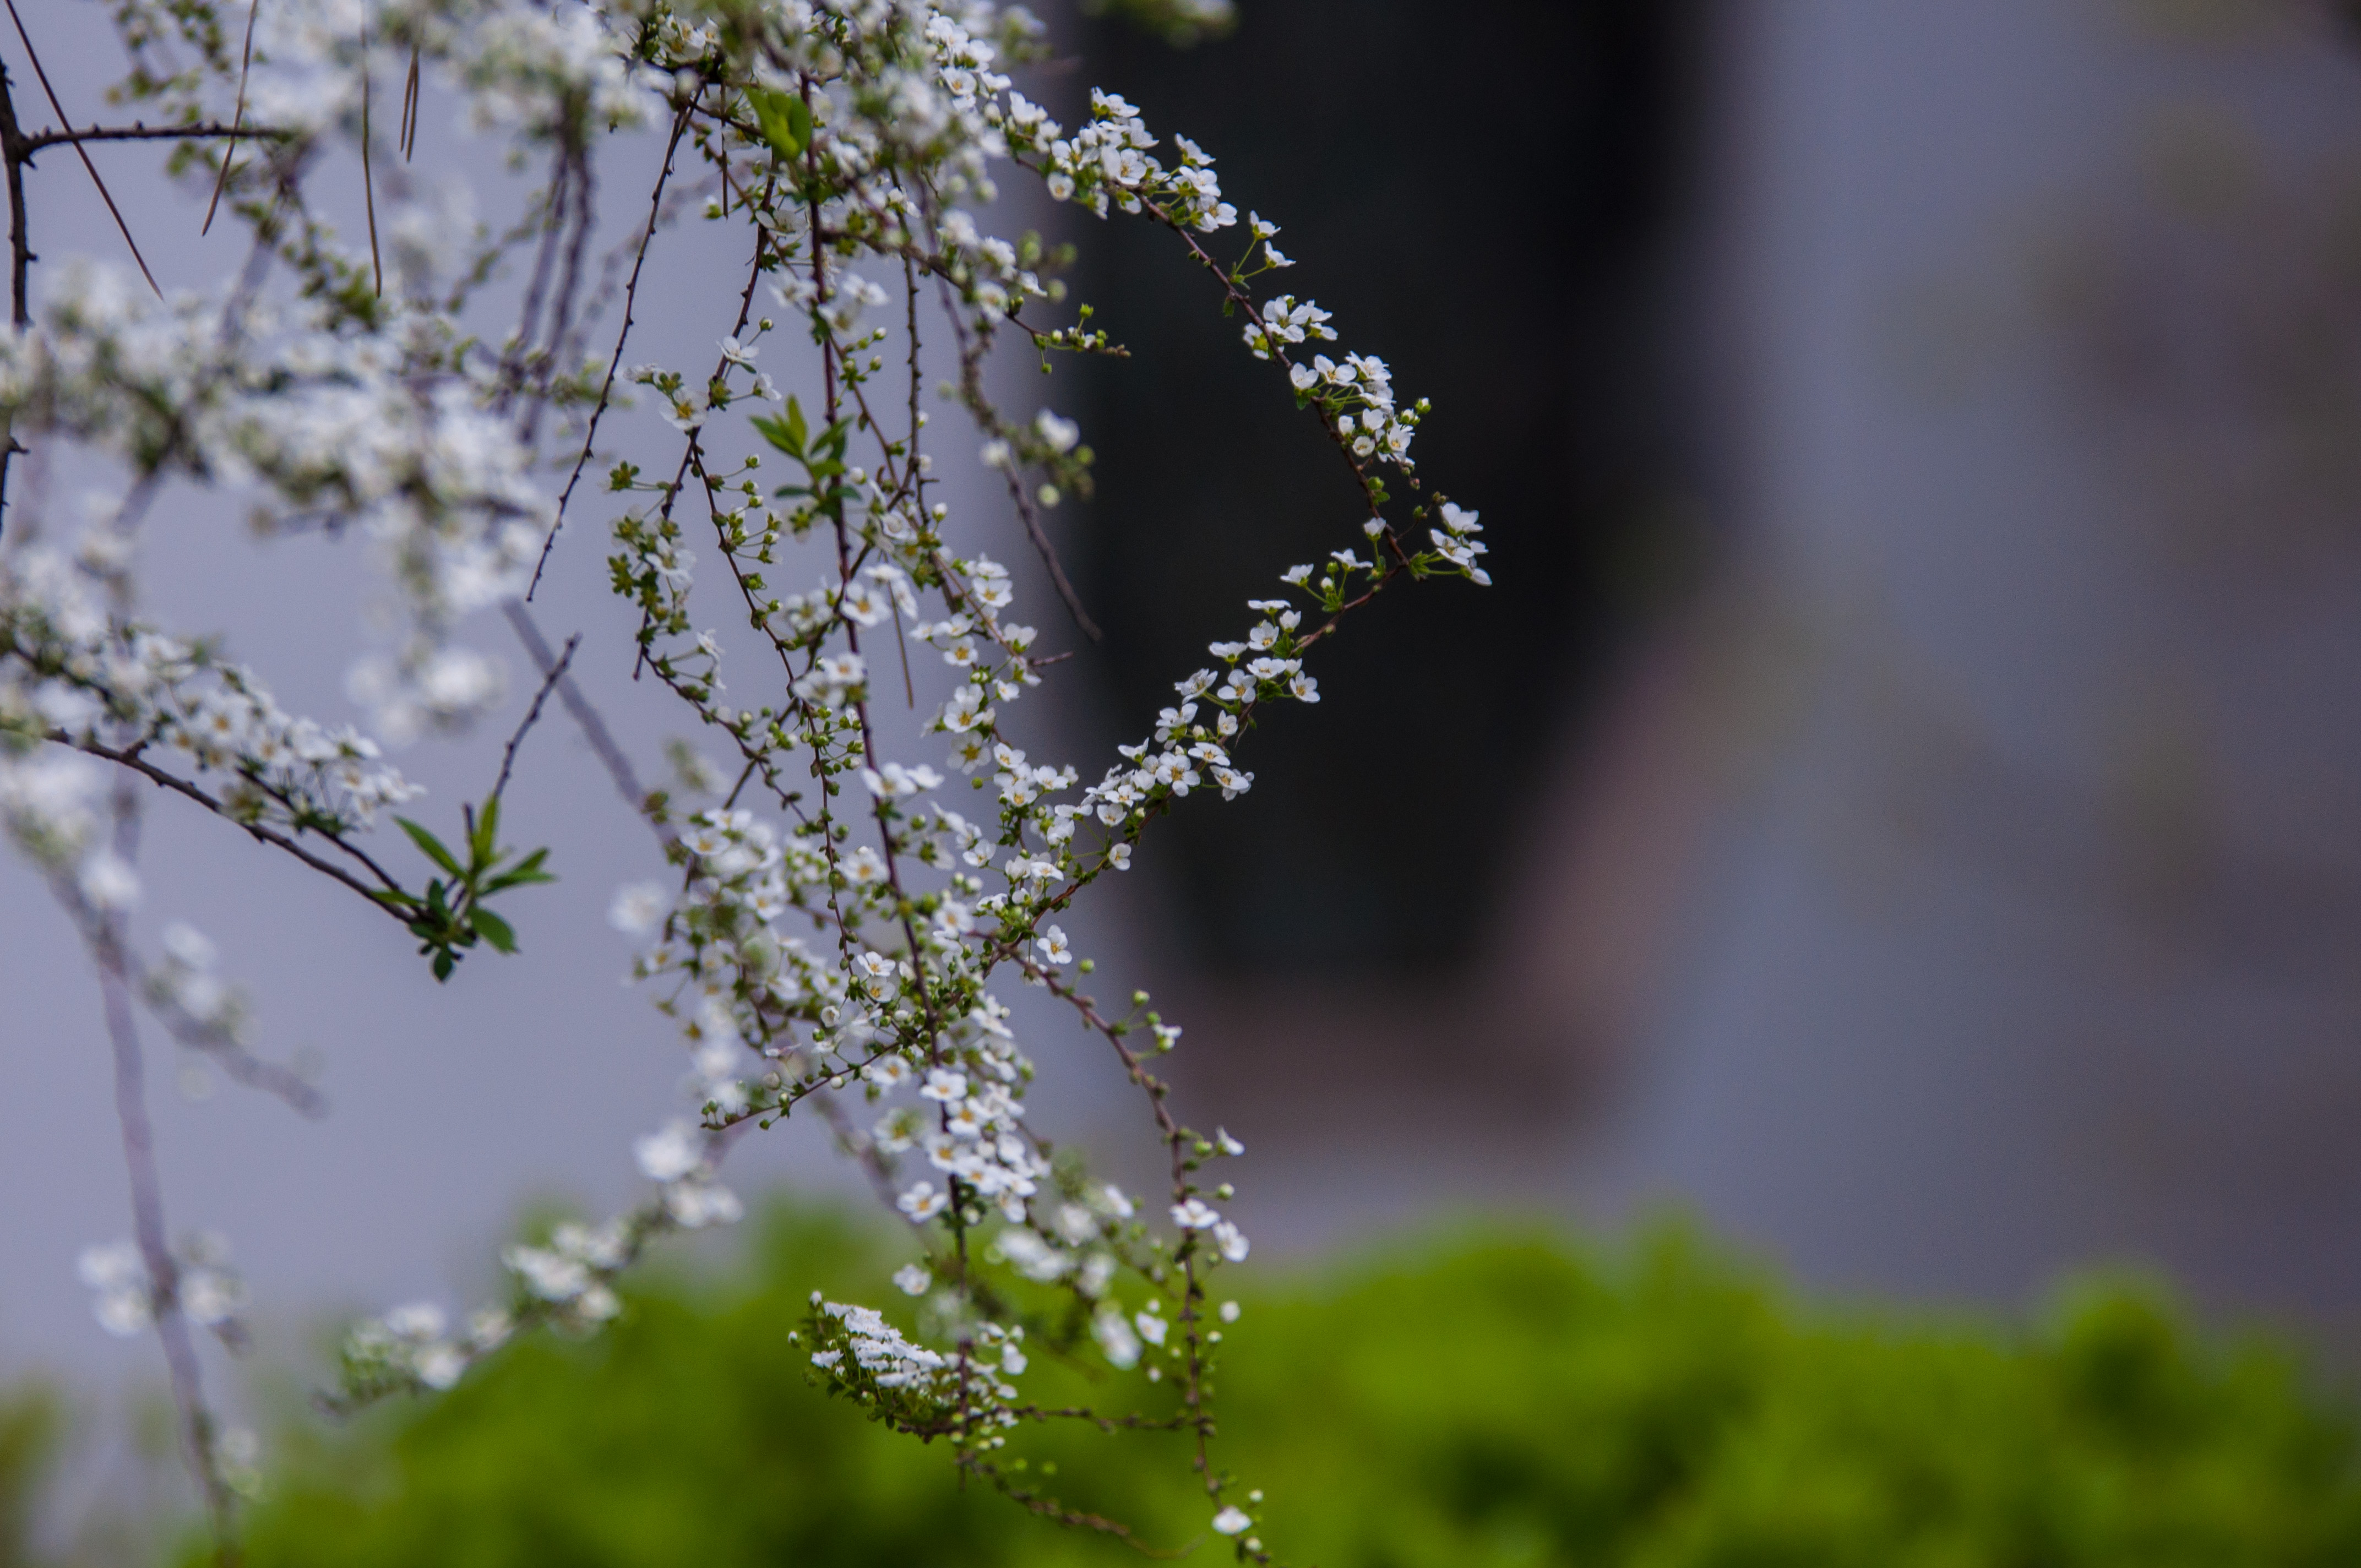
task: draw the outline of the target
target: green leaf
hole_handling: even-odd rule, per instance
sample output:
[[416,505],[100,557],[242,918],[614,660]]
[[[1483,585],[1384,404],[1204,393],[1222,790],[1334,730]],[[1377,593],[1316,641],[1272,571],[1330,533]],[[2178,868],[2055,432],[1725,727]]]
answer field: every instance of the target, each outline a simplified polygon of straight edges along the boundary
[[783,160],[793,160],[810,144],[812,125],[810,111],[799,96],[753,87],[746,93],[766,142]]
[[494,859],[494,848],[500,807],[500,797],[496,795],[488,798],[481,814],[476,822],[472,838],[473,861],[478,868],[487,865]]
[[798,459],[803,458],[808,435],[807,423],[796,400],[789,396],[784,419],[771,416],[757,416],[751,421],[755,429],[775,446]]
[[475,931],[499,951],[504,954],[514,954],[518,949],[512,929],[505,920],[487,909],[479,906],[471,911],[471,922]]
[[439,982],[445,982],[456,965],[456,958],[450,949],[445,948],[436,953],[432,964],[433,972]]
[[555,874],[541,868],[549,851],[545,849],[539,849],[533,851],[514,866],[487,880],[479,889],[479,896],[487,896],[511,887],[558,881]]
[[454,876],[463,875],[462,870],[456,861],[434,834],[412,819],[396,817],[397,824],[405,831],[423,852]]

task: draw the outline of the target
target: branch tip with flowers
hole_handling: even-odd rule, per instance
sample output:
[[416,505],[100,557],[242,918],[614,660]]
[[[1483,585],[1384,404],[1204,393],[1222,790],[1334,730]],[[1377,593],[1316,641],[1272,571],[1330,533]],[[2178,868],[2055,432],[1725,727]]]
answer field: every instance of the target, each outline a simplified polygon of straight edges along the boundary
[[[588,1332],[623,1310],[618,1280],[656,1237],[740,1217],[720,1169],[736,1140],[810,1109],[911,1229],[921,1255],[894,1277],[915,1313],[818,1299],[794,1334],[816,1381],[1040,1516],[1140,1544],[1128,1526],[1040,1491],[1008,1449],[1045,1422],[1187,1433],[1212,1531],[1262,1563],[1261,1497],[1214,1464],[1211,1375],[1235,1303],[1213,1307],[1210,1280],[1251,1251],[1216,1169],[1244,1145],[1191,1128],[1152,1064],[1181,1037],[1140,992],[1117,1014],[1078,988],[1077,898],[1192,795],[1246,795],[1252,732],[1279,704],[1319,701],[1310,652],[1397,578],[1486,577],[1478,517],[1423,488],[1409,452],[1429,403],[1399,401],[1382,359],[1340,350],[1328,312],[1261,285],[1292,262],[1257,214],[1235,263],[1207,247],[1239,221],[1207,152],[1177,136],[1169,164],[1137,108],[1102,91],[1069,132],[1009,74],[1046,50],[1031,16],[974,0],[268,0],[238,15],[212,0],[111,0],[133,70],[116,93],[160,122],[24,135],[0,90],[0,131],[17,234],[19,327],[0,341],[0,417],[26,445],[97,448],[127,473],[123,499],[64,548],[32,491],[0,545],[0,813],[107,962],[137,886],[97,801],[144,777],[401,921],[441,980],[477,945],[515,951],[516,928],[487,901],[549,876],[547,856],[499,841],[518,751],[555,694],[653,841],[663,872],[618,892],[609,917],[643,944],[631,970],[688,1048],[687,1102],[632,1148],[653,1196],[606,1224],[568,1223],[505,1250],[509,1297],[465,1317],[415,1303],[357,1326],[326,1409],[450,1387],[514,1333],[541,1324]],[[1100,634],[1053,550],[1045,514],[1091,489],[1092,452],[1067,414],[1005,411],[989,367],[1012,333],[1033,356],[1126,354],[1065,291],[1071,247],[991,235],[983,220],[1009,169],[1094,216],[1133,215],[1165,229],[1212,279],[1217,305],[1355,476],[1367,543],[1291,569],[1096,780],[1017,746],[1010,713],[1070,653],[1013,619],[1014,575],[956,525],[921,395],[934,369],[1077,630]],[[252,671],[138,616],[133,566],[155,497],[166,484],[236,489],[261,531],[366,537],[402,609],[394,645],[364,657],[347,683],[372,731],[288,716]],[[249,233],[249,262],[222,294],[150,301],[110,269],[69,265],[28,309],[22,171],[43,147],[170,138],[172,170]],[[721,769],[681,751],[682,791],[649,789],[573,673],[578,636],[554,652],[525,605],[594,466],[610,507],[608,584],[636,616],[632,678],[653,678],[732,761]],[[1027,1120],[1035,1067],[994,985],[1032,985],[1101,1039],[1164,1147],[1166,1192],[1146,1204],[1093,1174]],[[541,678],[488,794],[449,841],[409,816],[393,818],[433,872],[413,891],[366,846],[379,816],[418,795],[379,747],[472,724],[502,697],[499,667],[457,635],[470,613],[500,604]],[[455,96],[467,129],[546,173],[507,226],[472,226],[405,178],[376,181],[370,64],[407,60],[397,151],[410,160],[431,94]],[[697,213],[741,236],[745,268],[715,345],[634,345],[642,283],[666,266],[659,239]],[[181,1037],[214,1038],[225,1069],[314,1109],[242,1046],[247,1014],[188,934],[134,993]],[[595,265],[598,156],[610,132],[664,137],[642,220]],[[1132,1375],[1143,1410],[1051,1407],[1020,1391],[1030,1357],[1046,1352]],[[324,167],[356,155],[368,181],[369,236],[348,246],[308,194]],[[670,427],[661,455],[600,449],[634,392]],[[192,1438],[225,1556],[234,1552],[231,1471]],[[894,755],[878,697],[915,711],[936,756]],[[102,1317],[130,1321],[124,1268],[92,1266]],[[1225,5],[1149,5],[1171,30],[1218,28]],[[145,1321],[164,1323],[169,1258],[143,1255]],[[813,368],[788,389],[761,362],[783,343]],[[620,302],[620,329],[590,352],[591,320]],[[725,684],[723,629],[754,651]],[[947,797],[962,777],[985,805],[964,815]],[[192,1386],[187,1431],[212,1430]]]

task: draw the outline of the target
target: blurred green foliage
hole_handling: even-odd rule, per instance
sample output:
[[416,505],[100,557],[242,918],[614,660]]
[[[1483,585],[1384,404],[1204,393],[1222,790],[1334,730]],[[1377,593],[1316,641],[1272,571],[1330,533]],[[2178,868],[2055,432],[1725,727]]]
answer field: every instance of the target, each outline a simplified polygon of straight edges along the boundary
[[60,1419],[56,1400],[44,1389],[34,1387],[0,1396],[0,1568],[30,1568],[34,1561],[30,1543],[38,1485],[48,1471],[59,1433]]
[[[1502,1234],[1390,1251],[1290,1277],[1268,1269],[1224,1348],[1220,1459],[1268,1494],[1264,1536],[1290,1561],[1335,1568],[1484,1568],[1556,1563],[1655,1568],[2037,1568],[2361,1563],[2361,1455],[2349,1413],[2317,1395],[2292,1357],[2258,1343],[2226,1348],[2199,1334],[2154,1288],[2117,1278],[2073,1288],[2037,1327],[1801,1312],[1761,1277],[1668,1228],[1618,1252],[1581,1250],[1550,1235]],[[992,1495],[961,1491],[941,1453],[886,1435],[810,1386],[788,1333],[815,1287],[877,1298],[878,1238],[809,1214],[774,1216],[733,1284],[650,1284],[610,1332],[586,1343],[521,1342],[448,1397],[388,1410],[339,1433],[302,1422],[283,1440],[271,1497],[250,1518],[253,1568],[457,1568],[1121,1563],[1138,1559],[1122,1544],[1051,1527]],[[1130,1519],[1150,1544],[1224,1561],[1180,1449],[1166,1440],[1059,1430],[1025,1440],[1034,1475],[1071,1502]],[[1036,1398],[1111,1398],[1114,1388],[1041,1356],[1023,1380]]]

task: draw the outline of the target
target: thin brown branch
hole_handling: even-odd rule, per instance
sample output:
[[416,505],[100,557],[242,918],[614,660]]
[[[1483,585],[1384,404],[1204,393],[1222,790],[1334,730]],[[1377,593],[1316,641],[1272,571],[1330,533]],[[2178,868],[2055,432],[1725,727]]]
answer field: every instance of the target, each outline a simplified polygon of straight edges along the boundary
[[414,153],[421,103],[421,70],[423,44],[414,41],[405,81],[402,115],[398,134],[399,148],[405,163],[410,162]]
[[[29,157],[13,101],[13,88],[5,65],[0,65],[0,159],[5,157],[12,256],[11,284],[12,323],[19,332],[29,327],[28,269],[34,256],[29,247],[28,222],[22,171]],[[6,455],[0,453],[0,477],[5,477]]]
[[86,129],[48,130],[23,137],[21,144],[29,154],[55,145],[128,141],[228,139],[290,140],[293,133],[272,127],[243,127],[209,123],[203,125],[178,126],[149,126],[140,123],[128,126],[104,126],[94,125]]
[[499,800],[508,784],[518,751],[527,733],[539,719],[544,704],[553,688],[565,679],[572,659],[581,641],[581,634],[577,632],[569,637],[560,655],[545,669],[543,681],[521,722],[507,742],[498,777],[488,799]]
[[676,150],[689,118],[686,107],[675,117],[659,177],[652,192],[649,217],[640,237],[624,296],[624,316],[597,402],[587,424],[583,444],[560,499],[523,600],[529,603],[537,588],[577,485],[593,455],[598,426],[611,403],[613,384],[634,322],[638,287],[648,250],[660,221],[664,191],[672,175]]
[[[555,670],[557,693],[621,795],[635,815],[647,816],[649,793],[642,787],[628,757],[624,754],[597,710],[585,698],[568,673],[557,669],[555,658],[522,600],[506,600],[502,610],[535,664],[546,676]],[[658,828],[658,836],[668,840],[670,837]]]
[[383,296],[383,276],[373,185],[373,141],[371,131],[372,74],[368,66],[367,14],[365,9],[358,39],[359,43],[362,93],[360,114],[360,150],[363,168],[366,219],[369,240],[375,294]]
[[[242,125],[252,58],[254,35],[261,0],[250,0],[248,19],[245,31],[236,102],[233,120],[234,126]],[[236,149],[234,145],[224,149],[222,163],[201,230],[201,237],[209,233],[225,188]]]
[[[113,196],[82,144],[77,139],[71,145],[93,180],[141,272],[159,299],[163,295]],[[17,10],[16,0],[4,0],[37,77],[56,116],[62,126],[72,124],[52,87]],[[12,170],[19,159],[11,158]]]
[[[263,825],[242,820],[231,813],[225,803],[192,784],[148,762],[133,749],[117,749],[94,740],[75,738],[60,730],[49,730],[44,738],[115,763],[191,800],[237,827],[258,840],[291,854],[307,865],[368,898],[378,909],[388,909],[375,895],[376,892],[352,873],[310,851],[287,836]],[[322,835],[340,850],[352,856],[378,878],[383,889],[399,891],[400,883],[378,867],[368,856],[339,838]]]

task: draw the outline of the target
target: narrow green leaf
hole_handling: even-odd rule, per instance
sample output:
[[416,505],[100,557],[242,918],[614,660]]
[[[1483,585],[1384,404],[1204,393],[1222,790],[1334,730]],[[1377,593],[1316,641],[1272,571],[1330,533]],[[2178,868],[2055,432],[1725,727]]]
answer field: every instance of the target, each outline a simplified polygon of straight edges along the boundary
[[415,821],[405,817],[396,817],[397,824],[405,831],[423,852],[454,876],[463,874],[459,864],[435,836]]
[[757,415],[751,422],[755,430],[774,446],[799,459],[803,455],[802,433],[796,424],[770,416]]
[[513,887],[557,881],[555,875],[543,869],[548,851],[545,848],[533,850],[515,865],[486,881],[479,889],[479,896],[486,896]]
[[472,838],[473,859],[475,865],[481,867],[492,861],[500,802],[498,795],[489,797],[477,821]]

